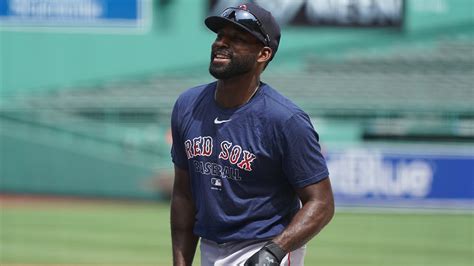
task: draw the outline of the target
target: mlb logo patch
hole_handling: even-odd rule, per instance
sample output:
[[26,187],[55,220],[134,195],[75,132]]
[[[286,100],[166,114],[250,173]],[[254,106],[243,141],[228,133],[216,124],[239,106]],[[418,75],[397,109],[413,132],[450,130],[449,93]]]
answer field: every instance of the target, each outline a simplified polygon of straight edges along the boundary
[[221,187],[222,185],[222,180],[218,178],[211,178],[211,184],[214,186]]

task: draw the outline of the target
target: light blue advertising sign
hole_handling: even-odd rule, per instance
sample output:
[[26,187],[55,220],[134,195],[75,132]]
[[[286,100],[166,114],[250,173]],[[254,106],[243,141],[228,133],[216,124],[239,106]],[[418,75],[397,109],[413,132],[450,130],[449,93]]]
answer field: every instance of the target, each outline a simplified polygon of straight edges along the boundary
[[362,204],[367,205],[382,205],[386,204],[399,205],[408,205],[413,204],[417,205],[452,206],[459,204],[472,207],[474,202],[474,154],[458,154],[411,152],[396,152],[388,150],[366,149],[350,149],[343,151],[330,153],[327,156],[331,179],[336,200],[343,204],[350,205]]
[[0,26],[4,29],[26,29],[39,30],[47,28],[50,29],[84,29],[88,30],[107,29],[119,29],[146,30],[149,26],[151,19],[151,0],[0,0]]

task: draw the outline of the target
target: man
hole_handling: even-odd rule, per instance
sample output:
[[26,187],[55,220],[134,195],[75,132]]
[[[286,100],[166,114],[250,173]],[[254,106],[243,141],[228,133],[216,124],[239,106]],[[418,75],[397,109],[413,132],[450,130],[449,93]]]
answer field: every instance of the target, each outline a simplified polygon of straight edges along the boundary
[[260,76],[277,51],[280,39],[280,28],[270,13],[257,5],[249,3],[224,10],[221,15],[208,17],[204,23],[218,35],[212,46],[209,71],[218,81],[190,89],[181,95],[174,106],[171,122],[173,139],[172,156],[175,167],[175,176],[171,206],[171,224],[174,265],[191,265],[199,238],[201,239],[201,265],[290,265],[303,265],[305,244],[321,230],[332,218],[334,211],[333,197],[325,161],[321,154],[317,135],[305,113],[267,84],[260,81]]

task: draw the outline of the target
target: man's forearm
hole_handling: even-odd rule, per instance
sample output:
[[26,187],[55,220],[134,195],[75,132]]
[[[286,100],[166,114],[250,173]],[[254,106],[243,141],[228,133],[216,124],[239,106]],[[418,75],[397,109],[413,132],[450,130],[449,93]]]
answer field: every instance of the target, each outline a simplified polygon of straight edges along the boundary
[[300,209],[286,229],[279,235],[273,239],[273,242],[280,246],[284,250],[288,252],[292,251],[304,245],[312,238],[321,231],[324,226],[327,225],[333,216],[334,211],[333,207],[317,202],[312,202],[310,201],[305,204],[302,209]]
[[198,240],[198,237],[193,234],[194,216],[194,210],[192,202],[186,203],[184,198],[173,196],[171,204],[171,231],[172,237],[173,259],[173,265],[180,266],[191,265],[194,257]]
[[194,235],[191,235],[187,232],[183,232],[173,231],[173,266],[185,266],[192,265],[195,253],[198,240],[198,237]]
[[[334,215],[334,203],[331,186],[329,179],[325,179],[318,184],[315,184],[316,190],[306,190],[299,193],[304,196],[302,197],[303,206],[297,213],[284,231],[272,240],[275,243],[288,253],[304,245],[327,225]],[[304,194],[310,191],[312,191],[308,194]]]

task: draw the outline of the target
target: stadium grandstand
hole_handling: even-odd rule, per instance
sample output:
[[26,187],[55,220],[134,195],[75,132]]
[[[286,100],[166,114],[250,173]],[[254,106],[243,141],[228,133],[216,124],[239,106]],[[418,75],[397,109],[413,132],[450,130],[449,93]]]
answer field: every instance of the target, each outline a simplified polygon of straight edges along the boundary
[[[447,11],[445,23],[429,25],[430,19],[416,19],[419,7],[408,0],[404,26],[397,29],[284,28],[284,36],[281,50],[264,74],[263,79],[300,105],[312,118],[326,148],[380,143],[416,142],[430,145],[463,146],[472,147],[474,143],[474,24],[472,16]],[[3,72],[10,73],[17,71],[10,79],[4,79],[0,111],[2,154],[2,190],[9,192],[55,193],[145,198],[156,197],[156,192],[146,188],[150,178],[159,173],[166,175],[171,169],[169,154],[169,119],[172,106],[179,94],[188,88],[212,81],[207,72],[207,56],[212,35],[200,25],[198,44],[192,53],[204,54],[190,63],[183,59],[174,64],[165,59],[157,63],[148,63],[148,69],[130,71],[122,70],[85,80],[78,77],[71,66],[66,74],[70,79],[64,82],[43,82],[44,86],[33,86],[34,80],[22,87],[28,76],[9,55],[3,64]],[[2,31],[2,38],[10,38],[1,53],[20,53],[20,48],[10,48],[25,36],[34,39],[39,33]],[[78,63],[86,74],[89,62],[78,60],[77,62],[64,62],[52,66],[56,69]],[[173,50],[173,42],[164,44],[160,53],[180,53],[181,46]],[[99,66],[111,66],[121,61],[99,56]],[[162,31],[159,19],[155,19],[151,30],[146,36]],[[203,13],[199,16],[189,16],[188,21],[198,25],[204,17]],[[185,25],[180,23],[176,35],[168,32],[170,38],[180,39],[179,30],[185,31]],[[63,38],[64,33],[42,33],[48,38]],[[442,1],[453,10],[459,10],[455,1]],[[154,49],[148,43],[144,53],[153,58]],[[99,35],[91,38],[118,39],[114,36]],[[46,67],[55,63],[45,61],[34,65]],[[31,181],[31,175],[51,182]],[[183,4],[170,2],[171,7]],[[73,44],[73,49],[79,48],[80,44]],[[451,22],[460,14],[459,21]],[[124,38],[149,38],[133,36]],[[13,70],[6,70],[11,63]]]

